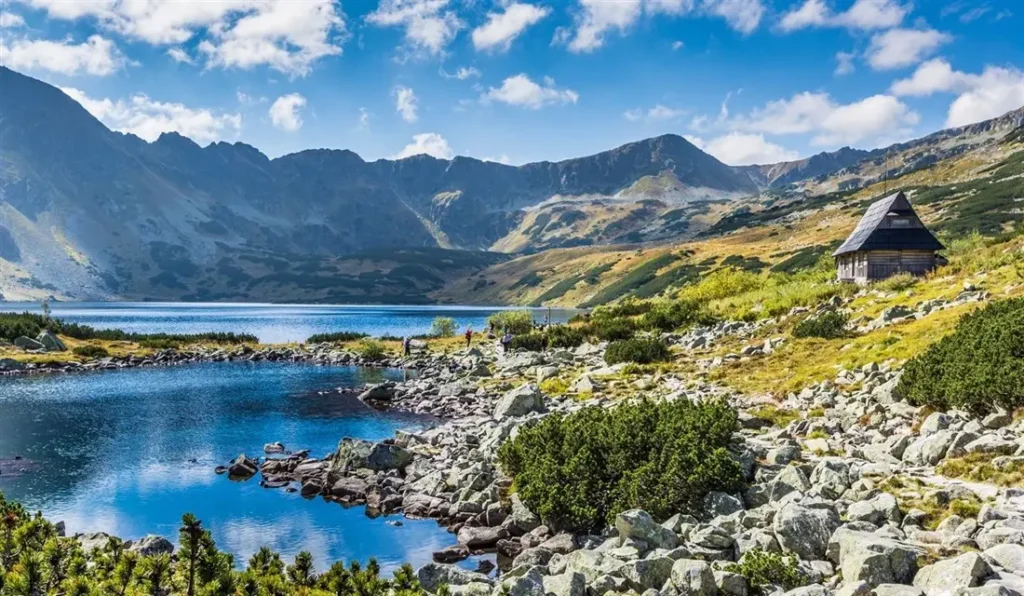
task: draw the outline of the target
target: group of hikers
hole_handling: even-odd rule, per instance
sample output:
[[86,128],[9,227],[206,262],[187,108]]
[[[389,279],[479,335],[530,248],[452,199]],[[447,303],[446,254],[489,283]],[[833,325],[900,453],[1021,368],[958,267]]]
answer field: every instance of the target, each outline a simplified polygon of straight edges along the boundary
[[[508,353],[514,337],[512,333],[506,330],[503,336],[500,337],[499,342],[502,347],[503,353]],[[405,357],[411,356],[412,346],[412,338],[406,335],[402,340],[402,350]],[[463,336],[466,342],[466,349],[471,348],[474,332],[471,326],[467,326]],[[494,336],[494,328],[493,324],[489,324],[488,329],[488,336]]]

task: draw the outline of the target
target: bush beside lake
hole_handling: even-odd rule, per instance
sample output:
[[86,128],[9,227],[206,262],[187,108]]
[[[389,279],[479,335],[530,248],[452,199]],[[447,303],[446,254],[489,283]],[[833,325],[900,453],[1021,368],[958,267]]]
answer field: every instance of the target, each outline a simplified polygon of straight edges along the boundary
[[664,519],[678,512],[699,512],[703,497],[710,491],[736,491],[744,484],[742,470],[727,449],[737,422],[736,413],[721,401],[694,404],[684,399],[675,402],[624,404],[612,409],[587,408],[566,416],[551,415],[524,429],[499,449],[499,460],[505,471],[513,477],[515,489],[526,505],[551,527],[561,530],[598,531],[618,513],[633,508],[642,508],[656,518]]

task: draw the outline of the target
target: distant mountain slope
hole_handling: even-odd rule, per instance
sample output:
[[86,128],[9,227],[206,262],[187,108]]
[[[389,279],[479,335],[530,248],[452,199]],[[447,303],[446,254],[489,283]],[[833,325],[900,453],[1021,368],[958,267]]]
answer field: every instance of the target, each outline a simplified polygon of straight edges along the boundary
[[[941,130],[921,138],[868,151],[845,147],[833,152],[823,152],[801,160],[762,165],[741,166],[736,169],[747,174],[761,188],[779,188],[790,186],[811,188],[817,191],[838,190],[865,186],[886,177],[893,177],[927,167],[942,160],[997,142],[1007,133],[1024,126],[1024,106],[996,118],[965,126]],[[819,186],[823,183],[831,183],[828,187]]]
[[[607,198],[631,204],[645,199],[644,193],[617,196],[646,177],[671,176],[680,189],[660,198],[666,206],[649,214],[654,220],[673,203],[734,198],[757,193],[757,186],[749,177],[707,155],[681,137],[669,135],[630,144],[589,157],[515,167],[463,157],[446,161],[423,155],[403,159],[367,162],[351,151],[311,150],[271,159],[244,143],[215,143],[203,148],[179,134],[164,134],[154,143],[111,131],[59,89],[0,66],[0,256],[8,265],[0,290],[11,296],[53,293],[76,298],[142,297],[171,298],[195,294],[204,270],[253,252],[332,258],[370,250],[439,247],[479,250],[496,246],[524,220],[527,210],[542,203]],[[528,239],[526,248],[534,250],[566,241],[549,235],[534,246]],[[605,217],[606,225],[618,225],[615,217]],[[249,297],[274,300],[273,294]]]
[[[925,222],[953,250],[964,251],[973,241],[957,242],[975,234],[1005,238],[1024,233],[1024,110],[1017,110],[1002,117],[973,126],[936,133],[925,138],[889,148],[889,175],[882,181],[885,157],[860,161],[835,172],[818,174],[814,179],[769,190],[755,199],[720,205],[717,217],[693,239],[640,246],[600,246],[554,249],[501,262],[478,271],[467,279],[453,281],[433,295],[438,299],[492,304],[506,302],[555,306],[588,306],[628,297],[645,297],[674,292],[700,275],[728,266],[755,272],[795,273],[812,267],[841,244],[873,201],[897,189],[904,190]],[[812,167],[813,158],[779,170],[782,176]],[[762,170],[771,174],[771,165]]]

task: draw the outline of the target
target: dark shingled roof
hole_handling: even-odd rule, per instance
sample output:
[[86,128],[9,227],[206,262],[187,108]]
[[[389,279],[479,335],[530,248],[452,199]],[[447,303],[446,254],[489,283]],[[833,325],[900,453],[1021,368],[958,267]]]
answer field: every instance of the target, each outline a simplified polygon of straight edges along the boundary
[[[924,225],[913,209],[903,192],[901,191],[877,201],[870,206],[851,235],[832,255],[837,256],[853,252],[872,250],[921,250],[936,251],[945,248]],[[891,227],[887,218],[890,214],[901,219],[910,219],[909,226]]]

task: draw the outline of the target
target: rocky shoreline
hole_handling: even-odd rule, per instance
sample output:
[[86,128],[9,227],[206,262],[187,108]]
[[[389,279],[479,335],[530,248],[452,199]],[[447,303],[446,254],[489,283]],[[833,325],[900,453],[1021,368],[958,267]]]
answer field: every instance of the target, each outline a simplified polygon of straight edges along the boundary
[[[1024,468],[1024,423],[1003,412],[978,419],[964,412],[934,413],[903,402],[892,393],[901,372],[885,362],[838,372],[836,378],[788,396],[783,402],[736,394],[711,384],[669,374],[648,374],[628,381],[602,359],[604,346],[585,344],[576,349],[502,355],[485,346],[423,364],[417,379],[368,387],[360,397],[370,404],[438,416],[444,422],[423,432],[398,431],[392,439],[376,443],[347,439],[323,458],[271,453],[264,459],[241,456],[220,470],[238,478],[258,476],[265,487],[296,491],[346,505],[366,505],[368,513],[436,519],[455,535],[454,545],[434,553],[435,562],[418,570],[419,580],[429,591],[448,584],[455,594],[602,596],[612,593],[651,596],[785,594],[789,596],[911,596],[1024,594],[1024,490],[943,477],[936,468],[970,455],[989,458],[1004,470]],[[496,464],[497,448],[519,428],[549,414],[617,405],[602,389],[628,382],[633,393],[654,400],[726,398],[739,412],[740,427],[735,434],[734,457],[743,465],[748,486],[741,494],[710,493],[701,515],[680,514],[657,521],[641,510],[625,511],[599,536],[555,533],[524,505]],[[785,557],[802,586],[756,585],[736,567],[762,552]],[[683,350],[701,350],[708,340],[728,334],[750,335],[751,324],[734,324],[670,339]],[[473,554],[497,552],[501,572],[496,578],[450,565]],[[571,376],[571,387],[588,397],[545,395],[538,383],[554,376]],[[797,414],[779,423],[766,413],[780,408]]]
[[36,363],[23,363],[10,358],[0,359],[0,376],[28,374],[59,373],[151,367],[163,367],[210,362],[283,362],[304,363],[328,366],[354,366],[384,368],[416,368],[432,361],[433,357],[428,355],[402,358],[368,359],[350,351],[340,350],[329,344],[312,344],[293,347],[253,347],[246,345],[228,348],[162,349],[149,356],[109,356],[98,358],[86,358],[83,362],[67,361],[55,361]]

